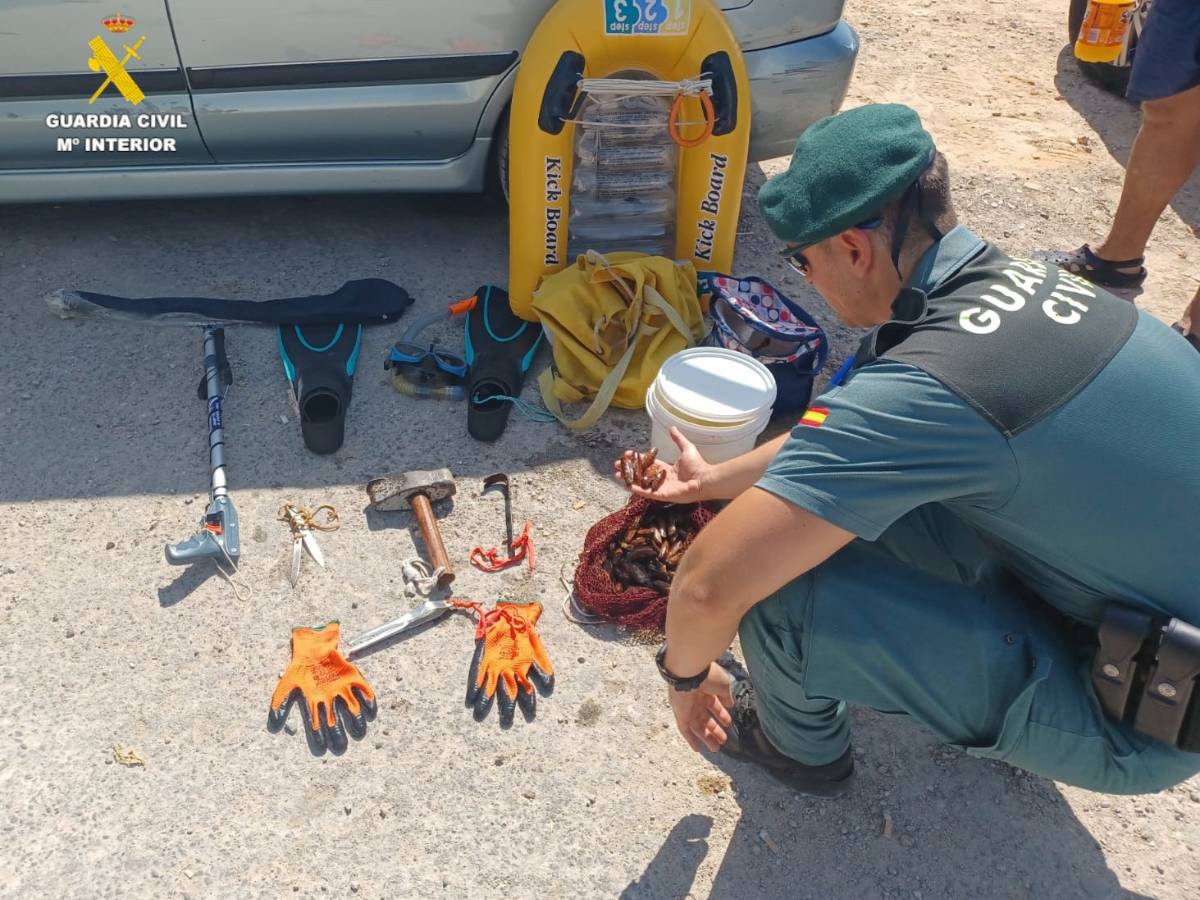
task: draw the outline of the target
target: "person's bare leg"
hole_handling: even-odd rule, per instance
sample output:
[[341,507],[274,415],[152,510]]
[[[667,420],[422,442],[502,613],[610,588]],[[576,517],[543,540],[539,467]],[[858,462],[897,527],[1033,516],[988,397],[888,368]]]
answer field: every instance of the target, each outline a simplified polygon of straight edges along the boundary
[[1175,325],[1183,334],[1200,337],[1200,288],[1195,294]]
[[1143,102],[1141,125],[1130,154],[1120,200],[1109,234],[1093,251],[1103,259],[1120,261],[1143,256],[1151,233],[1158,219],[1172,198],[1188,179],[1200,161],[1200,86],[1166,98]]

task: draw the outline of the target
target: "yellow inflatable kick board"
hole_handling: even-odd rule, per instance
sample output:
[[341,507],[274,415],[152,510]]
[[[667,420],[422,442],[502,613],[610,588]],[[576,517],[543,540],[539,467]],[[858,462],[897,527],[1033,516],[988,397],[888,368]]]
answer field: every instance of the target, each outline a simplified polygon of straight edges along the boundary
[[[518,71],[511,113],[509,143],[510,259],[509,288],[513,311],[533,321],[532,295],[541,278],[568,265],[568,228],[576,127],[568,121],[579,77],[605,78],[636,71],[658,80],[675,81],[713,76],[713,104],[718,113],[713,135],[694,148],[680,147],[676,180],[675,258],[692,261],[697,269],[729,272],[732,264],[750,134],[750,97],[747,76],[739,45],[719,7],[711,0],[559,0],[540,22],[527,47]],[[706,118],[700,99],[686,97],[679,115],[680,122],[696,122]],[[694,126],[683,129],[686,138],[700,130]],[[571,248],[575,256],[590,248]]]

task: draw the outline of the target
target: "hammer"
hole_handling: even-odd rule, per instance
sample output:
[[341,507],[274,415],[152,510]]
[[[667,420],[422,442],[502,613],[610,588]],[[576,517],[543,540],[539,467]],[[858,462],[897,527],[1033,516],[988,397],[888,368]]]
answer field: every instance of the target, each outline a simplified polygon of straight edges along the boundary
[[386,476],[369,482],[366,489],[371,501],[371,507],[381,511],[393,511],[410,507],[418,522],[432,565],[443,570],[438,582],[438,587],[444,587],[454,580],[454,572],[441,537],[437,520],[432,509],[432,503],[453,496],[457,490],[451,471],[444,468],[430,471],[413,471]]

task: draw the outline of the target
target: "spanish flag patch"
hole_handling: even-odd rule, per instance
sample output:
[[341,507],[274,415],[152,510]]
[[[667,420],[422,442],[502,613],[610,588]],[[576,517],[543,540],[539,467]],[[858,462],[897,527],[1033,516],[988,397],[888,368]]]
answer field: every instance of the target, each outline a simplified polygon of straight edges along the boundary
[[814,427],[821,427],[829,415],[829,410],[824,407],[817,407],[815,406],[808,409],[799,420],[799,424]]

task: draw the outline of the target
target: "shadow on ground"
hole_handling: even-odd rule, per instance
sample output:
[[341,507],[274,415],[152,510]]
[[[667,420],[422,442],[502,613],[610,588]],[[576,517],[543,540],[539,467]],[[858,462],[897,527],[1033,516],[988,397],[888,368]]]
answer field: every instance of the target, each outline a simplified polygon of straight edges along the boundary
[[[398,323],[366,329],[342,449],[324,458],[304,449],[271,327],[239,326],[226,330],[235,383],[224,405],[228,474],[233,494],[258,487],[317,487],[360,482],[389,472],[448,466],[468,484],[496,471],[517,472],[584,456],[603,473],[627,431],[644,428],[644,413],[614,413],[582,440],[556,425],[535,424],[515,413],[501,441],[484,445],[467,436],[465,403],[403,398],[392,389],[382,366],[388,348],[416,317],[470,293],[484,283],[506,283],[506,213],[473,197],[332,196],[0,207],[0,385],[0,415],[21,440],[0,442],[1,501],[208,492],[206,407],[194,397],[202,364],[202,342],[199,328],[55,318],[43,300],[55,288],[87,289],[127,296],[207,296],[258,299],[326,292],[353,278],[385,277],[407,288],[416,301]],[[449,344],[461,344],[461,324],[429,332]],[[536,385],[528,378],[523,396],[536,402]],[[544,351],[530,376],[550,362]]]
[[[1138,104],[1113,95],[1087,79],[1080,71],[1074,58],[1072,48],[1068,45],[1059,53],[1055,78],[1056,88],[1074,110],[1082,116],[1104,144],[1108,152],[1123,166],[1127,165],[1129,153],[1140,125],[1141,118]],[[1170,206],[1195,234],[1200,234],[1200,178],[1194,176],[1174,197]],[[1093,239],[1098,240],[1104,235],[1097,235]]]
[[[847,796],[829,800],[803,797],[785,788],[754,767],[713,755],[713,764],[730,777],[740,816],[723,858],[707,862],[717,867],[709,896],[715,900],[751,898],[895,897],[1080,898],[1130,898],[1106,863],[1103,852],[1052,783],[999,763],[978,760],[939,744],[913,724],[860,708],[854,711],[858,752],[856,781]],[[681,819],[644,872],[621,896],[642,900],[687,896],[697,871],[708,852],[709,819],[694,815]]]
[[630,884],[620,895],[621,900],[647,900],[651,898],[680,898],[688,896],[697,871],[709,851],[708,840],[714,820],[707,816],[693,814],[684,817],[674,826],[660,849],[639,878]]

